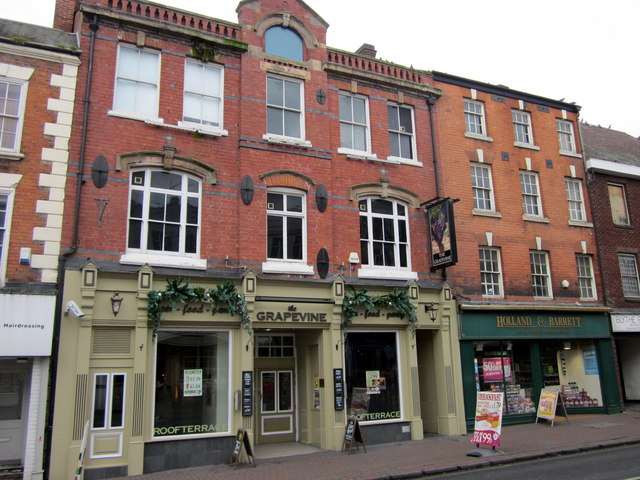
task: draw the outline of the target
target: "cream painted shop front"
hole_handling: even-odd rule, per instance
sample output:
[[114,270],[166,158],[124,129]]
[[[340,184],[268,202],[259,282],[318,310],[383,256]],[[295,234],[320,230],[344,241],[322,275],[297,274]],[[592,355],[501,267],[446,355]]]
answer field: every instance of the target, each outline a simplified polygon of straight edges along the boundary
[[[419,280],[414,282],[368,281],[366,285],[353,277],[331,276],[326,280],[276,280],[233,269],[224,276],[210,277],[210,272],[180,280],[173,269],[134,267],[128,273],[112,263],[97,260],[69,267],[65,275],[64,302],[74,301],[80,309],[80,317],[69,311],[63,315],[60,334],[51,469],[51,478],[71,478],[78,467],[81,446],[86,445],[83,463],[86,479],[140,474],[229,461],[237,430],[244,428],[255,451],[265,444],[298,442],[329,450],[341,450],[347,417],[358,417],[366,444],[423,439],[425,432],[449,435],[466,433],[456,312],[449,285],[439,280]],[[391,305],[357,310],[349,325],[344,325],[343,302],[364,289],[372,297],[404,292],[416,310],[417,322],[414,326]],[[168,304],[186,291],[205,301],[177,301],[172,311]],[[162,321],[149,320],[149,307],[157,300]],[[227,301],[215,302],[211,298],[228,294]]]

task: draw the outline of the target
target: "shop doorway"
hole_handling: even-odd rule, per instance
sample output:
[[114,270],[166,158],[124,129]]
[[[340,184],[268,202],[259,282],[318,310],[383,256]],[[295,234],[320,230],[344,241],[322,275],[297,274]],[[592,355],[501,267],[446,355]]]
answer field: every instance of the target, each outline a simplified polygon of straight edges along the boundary
[[25,431],[28,402],[28,392],[30,381],[31,362],[25,359],[0,360],[0,443],[0,463],[7,464],[22,464],[23,458],[23,447],[25,439]]
[[256,369],[256,384],[258,391],[257,400],[257,444],[288,442],[297,441],[297,399],[296,376],[295,339],[294,334],[265,335],[256,335],[255,365]]

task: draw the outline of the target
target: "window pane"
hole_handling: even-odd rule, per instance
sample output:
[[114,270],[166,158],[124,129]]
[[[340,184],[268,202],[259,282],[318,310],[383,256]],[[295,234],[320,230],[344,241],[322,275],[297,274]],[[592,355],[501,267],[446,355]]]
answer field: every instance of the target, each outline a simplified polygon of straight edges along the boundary
[[406,108],[399,108],[400,122],[400,130],[407,133],[413,133],[412,119],[411,110]]
[[155,84],[157,80],[157,76],[158,54],[148,52],[140,51],[140,61],[138,71],[138,79],[141,81]]
[[292,377],[291,372],[278,372],[278,396],[279,400],[278,409],[280,411],[289,411],[293,410],[293,405],[292,401],[293,397],[292,392],[293,391],[292,384]]
[[265,33],[265,52],[271,55],[275,55],[297,61],[303,61],[303,43],[301,37],[293,30],[279,26],[275,26],[268,29]]
[[272,209],[280,211],[284,210],[284,194],[268,193],[267,195],[268,209]]
[[167,195],[166,198],[167,202],[166,209],[166,221],[171,222],[180,222],[181,210],[181,197],[171,195]]
[[400,138],[399,134],[395,133],[390,133],[389,136],[390,148],[390,152],[391,156],[401,157],[400,144]]
[[142,218],[143,214],[143,192],[140,190],[131,190],[130,213],[130,217],[138,218]]
[[357,98],[353,98],[353,121],[360,124],[367,124],[366,117],[366,103],[364,99],[355,97]]
[[289,217],[287,220],[287,258],[290,259],[301,260],[303,252],[302,251],[303,242],[302,231],[303,226],[302,223],[302,218],[293,218]]
[[108,375],[95,375],[94,396],[93,428],[106,428],[106,415],[107,397]]
[[284,106],[284,88],[283,81],[272,77],[267,77],[267,103],[271,105]]
[[261,412],[276,412],[276,393],[275,372],[262,372],[261,377],[262,400],[261,405]]
[[182,190],[182,176],[177,174],[159,171],[152,171],[151,176],[151,187],[156,188],[178,191]]
[[341,94],[339,97],[340,119],[343,121],[353,122],[352,105],[352,100],[350,96]]
[[185,248],[185,253],[197,253],[197,237],[198,227],[188,226],[186,227]]
[[267,132],[272,134],[279,135],[284,135],[283,124],[283,110],[267,107]]
[[178,252],[180,247],[179,240],[180,226],[173,224],[166,224],[164,228],[165,232],[164,239],[164,251]]
[[283,249],[283,243],[284,239],[283,234],[283,217],[271,216],[267,216],[267,256],[270,258],[282,259],[284,254]]
[[395,131],[399,131],[399,120],[398,116],[397,107],[389,105],[388,106],[388,126],[389,130]]
[[129,220],[129,229],[128,248],[137,249],[141,247],[141,235],[142,221],[136,220]]
[[162,221],[165,220],[165,203],[166,195],[159,193],[151,193],[150,197],[149,214],[149,219]]
[[392,243],[383,243],[384,257],[384,266],[396,266],[395,255],[395,245]]
[[290,137],[299,138],[301,137],[300,122],[300,114],[297,112],[288,111],[284,111],[284,135]]
[[229,332],[181,332],[159,331],[157,338],[155,409],[153,419],[155,437],[223,433],[229,431],[228,405],[230,379],[229,374]]
[[285,104],[286,108],[298,110],[302,109],[301,108],[300,85],[299,83],[286,81],[285,84]]
[[154,222],[149,222],[148,228],[148,232],[147,249],[152,250],[161,251],[163,248],[163,234],[164,236],[163,228],[163,224]]
[[373,239],[376,240],[383,240],[384,236],[383,231],[383,219],[376,217],[375,217],[370,220],[372,220],[373,232]]
[[193,197],[189,197],[187,201],[187,215],[186,222],[189,224],[197,224],[198,222],[199,202],[198,198]]
[[345,376],[347,415],[356,417],[361,421],[373,421],[383,419],[402,418],[400,399],[400,373],[398,367],[398,358],[395,332],[353,332],[347,334],[347,338],[345,350]]
[[393,203],[389,201],[385,200],[377,199],[373,199],[371,203],[372,212],[377,213],[392,215],[394,214],[393,207]]
[[348,124],[340,124],[341,140],[341,147],[346,148],[355,148],[352,136],[352,125]]
[[366,127],[354,126],[352,132],[353,130],[353,144],[352,148],[356,150],[360,150],[362,151],[367,150],[366,141]]
[[293,195],[287,195],[287,211],[292,212],[302,212],[303,210],[302,201],[302,197]]
[[124,411],[124,400],[125,376],[121,374],[117,374],[112,376],[112,388],[111,397],[112,401],[111,412],[111,418],[110,427],[121,427],[125,424],[123,423]]
[[609,197],[612,215],[613,223],[620,225],[630,225],[624,189],[621,185],[610,185],[608,187]]

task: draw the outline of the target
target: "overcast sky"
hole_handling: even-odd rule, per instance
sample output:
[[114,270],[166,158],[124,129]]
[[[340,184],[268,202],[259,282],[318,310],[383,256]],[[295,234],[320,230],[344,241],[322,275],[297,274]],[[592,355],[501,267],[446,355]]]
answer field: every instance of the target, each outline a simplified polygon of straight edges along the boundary
[[[305,0],[329,25],[327,45],[352,52],[364,43],[374,44],[379,58],[419,69],[440,71],[488,83],[505,85],[513,89],[554,99],[562,99],[582,106],[581,119],[589,123],[623,131],[640,138],[640,79],[639,38],[640,0],[541,0],[529,1],[507,0],[448,0],[436,2],[425,0]],[[1,17],[52,27],[55,0],[2,0]],[[236,23],[237,0],[154,0],[156,2]]]

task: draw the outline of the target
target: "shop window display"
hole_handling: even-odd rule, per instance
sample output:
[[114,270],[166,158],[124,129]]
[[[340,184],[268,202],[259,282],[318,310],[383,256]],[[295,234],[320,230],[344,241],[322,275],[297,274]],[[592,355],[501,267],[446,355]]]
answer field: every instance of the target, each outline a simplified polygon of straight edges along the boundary
[[533,399],[533,386],[530,349],[528,343],[510,342],[487,342],[475,344],[476,353],[475,358],[476,386],[479,391],[505,392],[504,415],[535,413],[535,403]]
[[398,369],[398,359],[396,333],[392,332],[355,332],[347,334],[346,351],[346,369],[345,376],[346,380],[348,415],[357,417],[360,421],[372,421],[395,420],[402,418],[400,400],[400,389]]
[[156,341],[157,346],[156,361],[156,385],[153,435],[157,437],[195,435],[207,435],[229,432],[229,336],[229,332],[187,332],[159,331]]

